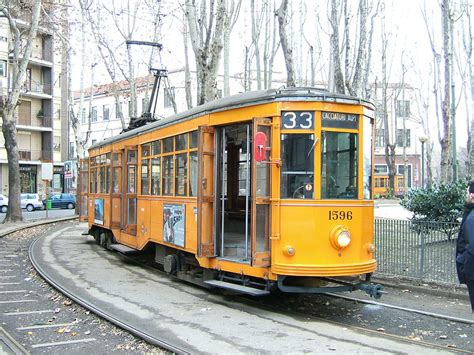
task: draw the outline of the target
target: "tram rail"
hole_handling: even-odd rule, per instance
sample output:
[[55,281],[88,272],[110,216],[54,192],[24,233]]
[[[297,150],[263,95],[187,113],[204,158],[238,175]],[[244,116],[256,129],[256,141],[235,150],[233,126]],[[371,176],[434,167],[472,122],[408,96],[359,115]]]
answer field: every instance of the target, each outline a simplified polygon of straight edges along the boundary
[[36,244],[41,238],[36,238],[31,244],[29,250],[29,257],[33,266],[43,279],[56,289],[78,304],[119,327],[144,340],[151,344],[172,352],[178,354],[191,354],[180,347],[163,340],[158,336],[149,334],[141,330],[122,321],[110,314],[104,311],[99,307],[78,296],[62,286],[59,282],[46,271],[36,259],[36,256],[34,252],[34,248]]

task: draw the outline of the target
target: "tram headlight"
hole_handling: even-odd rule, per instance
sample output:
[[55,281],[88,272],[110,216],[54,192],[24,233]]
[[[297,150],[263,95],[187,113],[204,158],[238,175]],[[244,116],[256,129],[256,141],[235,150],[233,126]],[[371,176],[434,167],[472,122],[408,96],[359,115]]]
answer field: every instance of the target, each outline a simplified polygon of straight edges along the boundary
[[337,249],[343,249],[347,247],[351,242],[351,234],[347,228],[342,226],[337,226],[333,231],[331,234],[331,244]]

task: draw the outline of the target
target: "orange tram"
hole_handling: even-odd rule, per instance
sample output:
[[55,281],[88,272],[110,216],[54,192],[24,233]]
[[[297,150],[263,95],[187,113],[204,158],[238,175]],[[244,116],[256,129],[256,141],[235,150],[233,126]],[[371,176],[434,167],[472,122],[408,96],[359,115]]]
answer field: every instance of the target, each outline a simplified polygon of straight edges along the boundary
[[185,280],[209,287],[223,288],[253,295],[265,295],[276,289],[293,293],[311,293],[362,290],[377,298],[382,294],[381,286],[370,283],[370,278],[376,267],[373,239],[373,154],[374,108],[370,102],[311,88],[290,88],[245,93],[213,101],[169,118],[157,121],[95,144],[89,150],[89,158],[81,161],[80,180],[81,218],[88,221],[90,233],[102,246],[124,252],[146,251],[168,273]]

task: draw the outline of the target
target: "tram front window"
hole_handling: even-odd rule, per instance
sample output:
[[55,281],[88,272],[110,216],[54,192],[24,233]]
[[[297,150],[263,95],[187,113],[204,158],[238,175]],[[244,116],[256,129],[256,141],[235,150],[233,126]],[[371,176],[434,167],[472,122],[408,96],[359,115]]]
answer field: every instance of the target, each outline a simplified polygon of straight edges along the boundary
[[352,133],[322,132],[322,143],[321,152],[322,156],[321,189],[321,199],[357,199],[357,184],[358,180],[357,176],[358,166],[357,162],[358,148],[357,135]]
[[314,155],[315,139],[313,134],[281,134],[281,156],[282,160],[281,179],[281,198],[292,199],[292,198],[305,199],[314,199],[314,186],[313,182],[314,176]]

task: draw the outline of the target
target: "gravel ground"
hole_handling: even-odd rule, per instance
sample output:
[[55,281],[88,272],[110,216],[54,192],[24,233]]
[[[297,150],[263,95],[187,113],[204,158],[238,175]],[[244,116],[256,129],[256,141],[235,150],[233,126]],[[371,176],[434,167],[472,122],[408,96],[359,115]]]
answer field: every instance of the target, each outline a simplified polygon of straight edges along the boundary
[[[47,284],[36,272],[29,261],[28,252],[29,244],[38,236],[64,226],[64,223],[41,226],[14,233],[0,239],[0,324],[16,341],[33,354],[83,354],[87,353],[96,354],[124,353],[131,354],[165,354],[166,352],[135,337],[127,332],[96,316],[67,298]],[[64,342],[64,345],[47,346],[41,347],[42,344]],[[18,314],[15,312],[33,312],[41,313]]]

